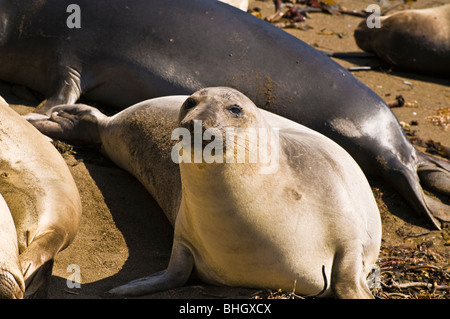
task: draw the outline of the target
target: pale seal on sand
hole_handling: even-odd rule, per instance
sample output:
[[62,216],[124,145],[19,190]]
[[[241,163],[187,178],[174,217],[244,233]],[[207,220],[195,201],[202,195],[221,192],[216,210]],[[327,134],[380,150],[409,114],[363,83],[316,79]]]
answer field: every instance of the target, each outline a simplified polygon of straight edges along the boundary
[[19,260],[18,251],[17,237],[13,219],[12,218],[11,213],[4,199],[0,193],[0,275],[0,299],[19,299],[23,297],[25,290],[25,286]]
[[45,296],[45,289],[52,272],[53,260],[58,253],[70,244],[78,230],[81,217],[81,202],[78,190],[65,161],[48,139],[8,106],[6,102],[0,97],[0,194],[4,197],[13,218],[17,235],[16,239],[21,267],[25,282],[26,296]]
[[[203,89],[190,96],[175,96],[144,101],[108,118],[96,109],[85,105],[73,105],[59,106],[52,109],[50,119],[42,115],[31,121],[40,131],[49,136],[71,142],[100,145],[104,153],[116,163],[137,177],[159,203],[175,229],[173,249],[167,270],[113,289],[109,293],[133,296],[152,293],[181,286],[186,282],[194,268],[202,280],[209,283],[232,286],[293,290],[302,295],[316,294],[346,298],[372,298],[366,282],[366,277],[377,258],[381,239],[381,224],[379,212],[370,187],[361,169],[346,151],[328,138],[303,126],[274,114],[259,109],[244,95],[233,89],[220,87]],[[201,120],[203,124],[201,132],[213,129],[223,132],[225,128],[242,129],[250,128],[279,129],[279,166],[276,174],[260,174],[260,162],[228,163],[180,162],[179,166],[170,158],[174,148],[173,133],[180,125],[191,132],[195,120]],[[228,144],[222,150],[225,154],[229,151]]]

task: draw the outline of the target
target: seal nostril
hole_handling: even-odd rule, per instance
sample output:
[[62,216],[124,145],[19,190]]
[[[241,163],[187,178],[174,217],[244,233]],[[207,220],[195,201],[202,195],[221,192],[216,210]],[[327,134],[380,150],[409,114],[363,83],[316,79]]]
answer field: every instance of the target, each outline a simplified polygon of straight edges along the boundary
[[191,132],[194,132],[194,122],[191,120],[183,120],[180,124],[182,125],[180,126],[187,129]]
[[183,105],[183,109],[188,110],[194,108],[197,104],[196,100],[192,98],[188,98],[184,103]]

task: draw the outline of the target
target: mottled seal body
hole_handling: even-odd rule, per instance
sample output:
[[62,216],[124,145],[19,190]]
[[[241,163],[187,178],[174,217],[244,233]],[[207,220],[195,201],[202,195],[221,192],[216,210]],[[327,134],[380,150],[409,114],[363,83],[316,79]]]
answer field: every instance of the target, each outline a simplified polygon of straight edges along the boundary
[[[32,121],[34,125],[45,134],[56,138],[100,145],[104,153],[116,163],[138,178],[161,206],[175,228],[173,249],[168,268],[164,273],[137,280],[112,290],[113,294],[136,295],[146,294],[183,285],[189,277],[194,266],[201,279],[207,282],[222,285],[293,290],[302,295],[317,294],[326,287],[321,296],[364,298],[372,296],[366,284],[366,277],[377,257],[381,239],[381,224],[378,209],[365,176],[350,155],[334,142],[314,131],[269,112],[260,110],[246,97],[237,91],[227,88],[208,88],[193,95],[161,98],[139,103],[111,117],[107,117],[91,107],[80,105],[58,106],[52,109],[52,118]],[[188,127],[196,120],[204,121],[203,129],[246,128],[279,128],[279,168],[275,174],[260,174],[260,162],[231,163],[181,162],[179,170],[170,155],[175,144],[172,134],[179,126]]]
[[19,260],[18,251],[17,237],[14,222],[12,218],[11,213],[3,197],[0,194],[0,243],[1,241],[0,250],[0,299],[18,299],[22,298],[25,292],[25,286],[22,271]]
[[[82,95],[86,98],[122,108],[149,98],[179,94],[188,95],[204,87],[227,86],[237,89],[262,108],[302,124],[327,136],[346,149],[356,160],[367,175],[380,176],[398,191],[419,214],[426,216],[433,226],[439,228],[440,224],[436,217],[449,221],[449,206],[436,205],[431,208],[428,197],[424,194],[420,183],[440,185],[439,192],[450,193],[450,165],[429,157],[415,150],[404,133],[395,116],[381,98],[363,84],[344,68],[310,46],[285,32],[249,14],[218,1],[202,0],[110,0],[107,6],[95,1],[79,0],[81,28],[67,28],[69,0],[0,0],[0,5],[3,24],[0,30],[0,61],[9,61],[0,63],[0,79],[25,85],[44,94],[48,98],[39,111],[46,113],[50,107],[58,104],[73,103]],[[422,174],[420,181],[417,172],[419,168],[422,172],[432,170],[433,174]]]
[[366,21],[362,21],[355,31],[355,40],[359,47],[365,51],[372,52],[376,54],[382,60],[395,68],[442,76],[448,76],[450,69],[450,4],[437,7],[417,10],[408,10],[397,12],[388,16],[384,16],[380,18],[380,28],[368,28]]
[[53,260],[57,253],[69,245],[77,232],[81,216],[81,202],[77,188],[72,176],[64,160],[48,139],[14,111],[2,100],[0,106],[0,192],[8,205],[14,221],[17,235],[16,239],[21,267],[26,284],[26,295],[34,295],[40,287],[44,285],[51,274]]

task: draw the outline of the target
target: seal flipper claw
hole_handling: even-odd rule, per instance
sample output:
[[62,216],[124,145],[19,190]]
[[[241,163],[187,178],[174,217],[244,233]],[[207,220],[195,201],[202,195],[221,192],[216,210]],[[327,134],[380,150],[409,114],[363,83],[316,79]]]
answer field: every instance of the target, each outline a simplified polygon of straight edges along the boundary
[[193,256],[189,250],[184,246],[175,242],[174,245],[168,268],[164,271],[158,272],[149,276],[134,280],[124,285],[112,289],[107,292],[110,294],[128,296],[139,296],[158,292],[179,287],[185,284],[191,275],[194,264]]
[[97,145],[102,144],[98,130],[98,121],[106,116],[95,108],[81,104],[76,104],[74,105],[63,105],[54,107],[49,110],[50,117],[34,113],[23,117],[27,120],[43,134],[51,138],[60,140],[79,145]]

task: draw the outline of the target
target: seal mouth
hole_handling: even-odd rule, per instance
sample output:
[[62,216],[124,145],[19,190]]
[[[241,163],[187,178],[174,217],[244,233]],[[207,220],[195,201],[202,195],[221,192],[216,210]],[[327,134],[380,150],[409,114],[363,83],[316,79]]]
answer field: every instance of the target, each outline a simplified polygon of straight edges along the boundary
[[24,292],[20,285],[13,274],[7,270],[5,269],[1,269],[0,272],[0,299],[22,299],[24,294]]
[[223,163],[224,161],[223,156],[226,149],[225,145],[226,141],[224,134],[224,130],[220,127],[212,125],[211,121],[196,118],[183,121],[181,121],[180,126],[188,131],[188,135],[183,138],[181,147],[183,156],[186,156],[183,162],[188,163],[195,163],[199,164],[206,163]]

